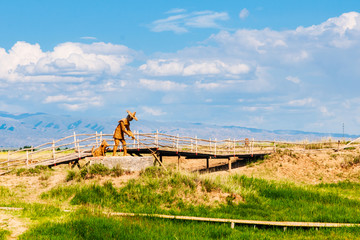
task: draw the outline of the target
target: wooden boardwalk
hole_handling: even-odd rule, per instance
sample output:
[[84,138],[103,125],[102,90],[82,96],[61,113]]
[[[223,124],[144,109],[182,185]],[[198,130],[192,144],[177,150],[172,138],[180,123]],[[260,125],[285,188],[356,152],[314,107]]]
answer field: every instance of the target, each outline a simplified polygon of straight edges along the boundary
[[230,223],[232,228],[234,228],[235,224],[250,225],[255,227],[260,226],[279,227],[283,227],[285,231],[286,227],[308,228],[329,228],[352,227],[360,227],[360,223],[337,223],[315,222],[302,222],[280,221],[273,221],[251,220],[232,219],[210,218],[201,217],[185,216],[167,215],[159,214],[153,214],[131,213],[121,213],[111,212],[106,214],[113,216],[132,217],[150,217],[168,219],[179,220],[196,221],[207,222],[226,223]]
[[[104,214],[112,216],[129,217],[149,217],[167,219],[175,220],[194,221],[206,222],[221,223],[230,223],[231,228],[235,228],[235,224],[242,225],[250,225],[256,227],[264,226],[271,227],[283,227],[285,231],[287,227],[302,228],[331,228],[354,227],[360,227],[360,223],[341,223],[319,222],[304,222],[282,221],[270,221],[256,220],[234,219],[212,218],[203,217],[185,216],[172,215],[156,214],[132,213],[108,212],[104,212]],[[6,207],[0,207],[0,210],[7,211],[22,211],[24,208]],[[71,212],[71,210],[62,210],[65,212]]]
[[[276,146],[275,142],[267,141],[257,141],[246,139],[226,139],[222,140],[212,139],[200,139],[196,137],[182,137],[158,133],[143,133],[135,132],[135,140],[127,139],[128,153],[133,155],[152,154],[156,154],[161,163],[164,156],[173,156],[184,157],[187,159],[206,159],[208,169],[211,159],[223,158],[228,159],[231,168],[231,158],[252,159],[259,158],[276,150]],[[92,156],[91,151],[92,147],[98,147],[102,140],[106,140],[111,146],[113,142],[112,134],[75,134],[73,135],[34,147],[12,151],[8,151],[7,159],[0,160],[0,175],[19,167],[32,167],[40,165],[51,166],[79,161],[81,159]]]

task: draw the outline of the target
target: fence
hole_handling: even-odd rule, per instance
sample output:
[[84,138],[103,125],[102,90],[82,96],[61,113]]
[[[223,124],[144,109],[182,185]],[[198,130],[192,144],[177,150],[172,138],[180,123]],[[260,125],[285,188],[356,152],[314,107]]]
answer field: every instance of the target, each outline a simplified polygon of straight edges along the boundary
[[[159,133],[158,131],[154,133],[146,133],[134,132],[135,140],[127,139],[127,145],[128,149],[150,148],[180,152],[187,152],[209,154],[216,156],[227,155],[233,155],[263,153],[275,152],[278,148],[299,151],[329,148],[339,148],[339,143],[334,141],[310,142],[306,141],[300,142],[260,141],[248,138],[239,140],[235,139],[225,139],[221,140],[213,139],[203,139],[195,137],[183,137]],[[7,152],[7,159],[0,159],[0,172],[21,166],[30,167],[35,164],[39,164],[50,161],[54,163],[60,162],[72,155],[77,155],[79,159],[86,156],[91,156],[91,151],[92,147],[97,147],[101,144],[102,140],[106,140],[110,145],[114,145],[112,134],[94,133],[96,134],[74,134],[69,136],[33,147]]]

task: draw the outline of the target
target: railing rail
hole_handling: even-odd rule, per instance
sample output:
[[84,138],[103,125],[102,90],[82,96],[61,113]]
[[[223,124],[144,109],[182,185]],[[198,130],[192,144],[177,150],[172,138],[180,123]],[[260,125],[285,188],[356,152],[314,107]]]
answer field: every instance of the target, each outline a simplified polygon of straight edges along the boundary
[[[127,139],[127,144],[128,148],[139,149],[141,145],[151,148],[160,148],[164,150],[170,150],[178,152],[188,152],[209,154],[216,155],[234,155],[244,154],[267,153],[275,151],[278,148],[296,150],[304,150],[330,148],[339,148],[338,142],[333,141],[310,142],[306,141],[298,142],[274,141],[264,141],[245,138],[247,139],[201,139],[196,136],[190,137],[160,133],[157,131],[153,133],[142,133],[134,131],[135,140]],[[92,147],[98,147],[102,140],[106,140],[110,145],[114,145],[113,135],[100,133],[90,134],[76,134],[74,131],[74,134],[33,147],[12,151],[8,151],[7,159],[3,160],[0,159],[0,170],[8,169],[20,166],[30,166],[34,163],[40,163],[51,159],[55,162],[68,154],[78,153],[79,159],[82,153],[91,151]]]

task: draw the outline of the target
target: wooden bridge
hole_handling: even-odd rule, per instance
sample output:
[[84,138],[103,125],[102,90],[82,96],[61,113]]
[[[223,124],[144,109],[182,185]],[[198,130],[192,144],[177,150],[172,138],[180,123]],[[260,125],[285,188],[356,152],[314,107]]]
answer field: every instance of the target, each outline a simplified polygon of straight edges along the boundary
[[[262,141],[251,139],[224,139],[220,140],[214,139],[203,139],[195,137],[183,137],[159,133],[158,131],[154,133],[146,133],[134,132],[135,140],[127,139],[128,153],[132,155],[156,154],[161,163],[164,156],[171,156],[184,157],[187,159],[206,159],[206,167],[208,170],[211,160],[220,158],[228,160],[230,169],[232,159],[256,159],[276,151],[277,148],[296,150],[311,150],[316,145],[318,149],[327,148],[339,149],[338,142],[323,142],[319,143],[301,142],[294,142]],[[103,139],[111,145],[115,144],[111,134],[96,133],[92,134],[76,134],[74,131],[73,135],[69,136],[33,147],[12,151],[8,151],[6,158],[0,158],[0,175],[19,167],[33,167],[39,165],[51,166],[73,162],[92,156],[91,149],[99,146]]]
[[[162,162],[163,156],[173,156],[184,157],[187,159],[206,159],[208,169],[211,159],[222,158],[229,159],[234,158],[259,158],[276,150],[276,141],[256,141],[253,139],[243,139],[239,140],[235,139],[226,139],[222,140],[212,139],[201,139],[196,137],[183,137],[159,133],[158,131],[155,133],[144,133],[134,132],[135,140],[127,139],[127,146],[129,155],[140,155],[155,153]],[[33,167],[39,165],[43,165],[52,166],[77,161],[84,158],[92,156],[91,149],[99,146],[102,140],[106,140],[111,146],[115,145],[111,134],[96,133],[94,134],[76,134],[75,131],[73,135],[69,136],[33,147],[7,152],[7,157],[0,160],[0,175],[19,167]]]

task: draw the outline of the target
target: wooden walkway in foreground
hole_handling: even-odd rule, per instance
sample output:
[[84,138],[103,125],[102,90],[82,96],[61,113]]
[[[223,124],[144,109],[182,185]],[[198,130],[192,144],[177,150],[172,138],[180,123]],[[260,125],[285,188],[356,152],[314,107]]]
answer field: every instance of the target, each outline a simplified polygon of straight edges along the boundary
[[[235,228],[235,224],[242,225],[248,225],[256,227],[264,226],[271,227],[283,227],[285,231],[287,227],[302,228],[330,228],[353,227],[360,227],[360,223],[340,223],[318,222],[303,222],[281,221],[273,221],[253,220],[233,219],[211,218],[202,217],[170,215],[158,214],[130,213],[110,212],[104,212],[104,214],[112,216],[129,217],[149,217],[167,219],[175,220],[194,221],[206,222],[221,223],[230,223],[231,228]],[[0,210],[9,211],[22,211],[24,208],[6,207],[0,207]],[[62,210],[65,212],[71,212],[71,210]]]
[[235,224],[247,225],[251,225],[255,227],[258,226],[284,227],[284,231],[287,227],[308,228],[328,228],[351,227],[360,227],[360,223],[336,223],[314,222],[302,222],[280,221],[273,221],[251,220],[232,219],[210,218],[201,217],[185,216],[167,215],[159,214],[152,214],[130,213],[121,213],[112,212],[106,213],[112,216],[133,217],[150,217],[168,219],[179,220],[196,221],[207,222],[226,223],[230,223],[232,228],[234,228]]

